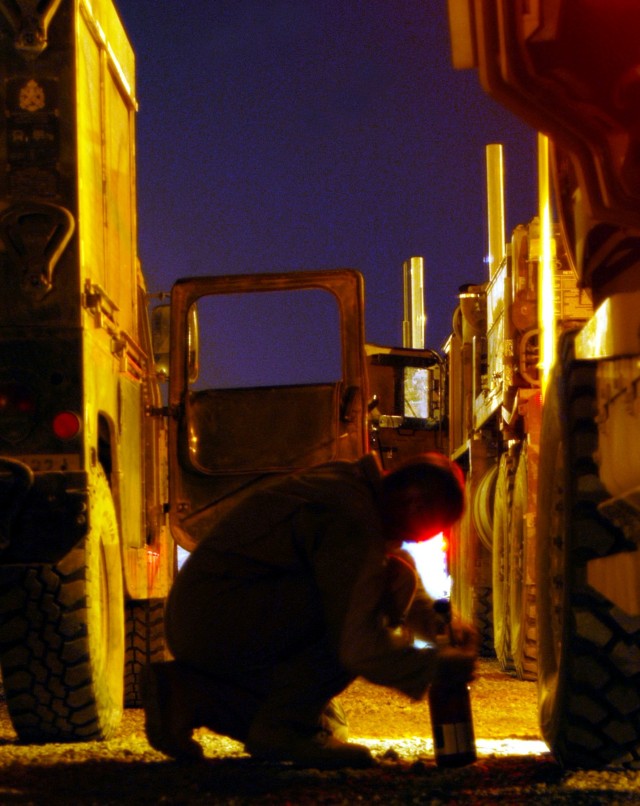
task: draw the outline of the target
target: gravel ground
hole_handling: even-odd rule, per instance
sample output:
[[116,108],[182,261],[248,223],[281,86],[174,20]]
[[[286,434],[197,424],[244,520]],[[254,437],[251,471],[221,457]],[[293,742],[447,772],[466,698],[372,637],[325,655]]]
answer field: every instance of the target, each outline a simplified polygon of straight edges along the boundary
[[479,760],[476,764],[457,770],[439,770],[433,762],[430,724],[426,703],[412,703],[396,693],[357,681],[340,697],[348,715],[353,739],[368,745],[380,763],[372,770],[323,772],[252,761],[239,744],[203,730],[196,734],[204,747],[207,761],[197,764],[181,764],[169,761],[150,748],[145,738],[142,711],[135,709],[126,712],[117,735],[107,742],[64,745],[26,746],[17,744],[4,704],[0,704],[0,804],[284,804],[303,806],[307,804],[430,804],[437,806],[460,804],[606,804],[640,803],[640,771],[564,772],[550,757],[538,734],[535,684],[518,681],[500,671],[495,661],[481,661],[478,678],[473,685],[472,695]]

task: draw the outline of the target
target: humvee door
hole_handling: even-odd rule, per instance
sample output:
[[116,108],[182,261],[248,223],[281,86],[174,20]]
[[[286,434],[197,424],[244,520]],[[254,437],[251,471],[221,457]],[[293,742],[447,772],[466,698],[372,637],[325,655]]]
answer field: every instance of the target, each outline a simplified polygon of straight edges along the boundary
[[[175,284],[171,298],[171,354],[169,388],[170,527],[176,541],[190,551],[230,507],[270,478],[328,461],[358,459],[366,450],[366,375],[364,351],[363,277],[352,269],[255,275],[236,275],[182,279]],[[192,325],[197,310],[198,338]]]

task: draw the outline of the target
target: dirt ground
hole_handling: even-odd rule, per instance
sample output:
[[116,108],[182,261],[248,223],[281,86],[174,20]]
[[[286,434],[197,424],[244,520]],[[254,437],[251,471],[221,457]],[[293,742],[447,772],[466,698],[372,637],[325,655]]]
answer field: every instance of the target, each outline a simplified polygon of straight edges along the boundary
[[[519,681],[506,675],[500,670],[496,661],[480,660],[479,673],[473,684],[471,693],[475,735],[478,740],[502,739],[511,738],[522,740],[540,740],[537,716],[537,696],[535,683]],[[351,733],[355,737],[384,737],[388,739],[421,737],[431,739],[431,728],[427,702],[414,703],[398,693],[357,680],[339,698],[348,716]],[[511,682],[508,698],[504,696],[505,680],[508,676]]]
[[25,804],[36,806],[114,806],[124,804],[278,804],[289,806],[350,806],[360,804],[452,806],[460,804],[502,804],[506,806],[571,803],[581,806],[640,803],[640,772],[616,771],[563,771],[550,756],[538,734],[535,684],[519,681],[501,671],[495,661],[482,661],[471,691],[478,756],[476,764],[453,770],[440,770],[434,763],[427,703],[414,703],[391,691],[357,680],[340,698],[348,716],[352,738],[369,746],[378,763],[372,770],[322,771],[251,760],[240,744],[202,729],[195,734],[204,747],[205,761],[195,764],[181,764],[167,759],[148,745],[144,731],[144,714],[139,708],[126,711],[116,736],[104,742],[31,746],[17,744],[5,704],[0,703],[0,805]]

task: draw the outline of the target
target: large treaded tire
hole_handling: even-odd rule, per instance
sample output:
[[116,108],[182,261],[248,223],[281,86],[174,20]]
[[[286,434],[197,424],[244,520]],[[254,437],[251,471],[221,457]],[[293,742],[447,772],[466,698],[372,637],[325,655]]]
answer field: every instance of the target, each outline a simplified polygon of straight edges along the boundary
[[474,559],[476,579],[472,589],[472,622],[477,631],[480,640],[479,653],[481,657],[495,658],[494,633],[493,596],[491,583],[492,565],[493,514],[495,491],[498,474],[498,465],[494,464],[485,472],[476,488],[473,496],[467,495],[467,500],[471,500],[470,512],[471,520],[477,536],[476,555]]
[[494,649],[501,667],[504,671],[513,670],[512,650],[510,643],[509,585],[510,578],[509,567],[509,544],[513,482],[512,458],[506,452],[500,459],[494,497],[492,546],[492,589]]
[[514,478],[510,525],[509,548],[509,619],[510,635],[509,642],[516,674],[521,679],[533,681],[537,679],[537,645],[536,594],[535,585],[527,578],[528,550],[525,516],[528,508],[528,487],[527,448],[525,443],[520,453]]
[[539,476],[537,574],[538,602],[538,683],[541,731],[555,757],[566,767],[595,768],[613,764],[639,765],[640,752],[640,617],[630,617],[587,584],[588,559],[613,555],[631,548],[619,531],[600,514],[596,505],[608,495],[600,481],[594,458],[598,441],[595,392],[596,364],[574,360],[572,334],[566,334],[562,341],[559,362],[545,395]]
[[490,586],[475,586],[473,592],[473,599],[474,603],[473,612],[473,625],[477,632],[479,639],[479,656],[487,658],[494,658],[495,654],[493,634],[493,616],[492,593]]
[[[468,572],[469,544],[470,514],[467,506],[461,519],[451,526],[449,537],[450,544],[447,556],[448,570],[452,580],[451,601],[453,607],[460,617],[467,621],[471,621],[473,616],[472,591],[472,579]],[[468,501],[469,482],[467,480],[466,495]]]
[[140,687],[140,679],[143,668],[148,664],[167,660],[167,654],[164,626],[164,617],[165,599],[152,599],[150,600],[129,600],[126,605],[126,639],[125,662],[125,707],[132,708],[141,707],[142,703]]
[[90,500],[90,529],[87,537],[58,563],[1,570],[0,576],[0,655],[5,694],[11,719],[20,740],[31,743],[97,740],[108,738],[119,724],[122,712],[124,653],[124,603],[122,570],[117,522],[108,484],[103,472],[94,476]]
[[[460,617],[474,626],[477,631],[480,644],[479,652],[482,657],[495,657],[493,642],[493,617],[490,581],[490,571],[491,555],[477,536],[472,520],[470,507],[466,507],[462,519],[452,528],[450,536],[451,547],[449,557],[450,565],[449,570],[452,580],[451,602]],[[470,485],[467,481],[466,498],[470,500]]]

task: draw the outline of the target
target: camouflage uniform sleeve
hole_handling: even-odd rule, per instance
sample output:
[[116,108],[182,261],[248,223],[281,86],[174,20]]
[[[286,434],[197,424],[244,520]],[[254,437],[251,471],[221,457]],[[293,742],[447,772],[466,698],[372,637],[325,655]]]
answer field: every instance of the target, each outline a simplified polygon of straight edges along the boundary
[[313,554],[314,574],[325,615],[329,639],[337,652],[340,662],[353,677],[361,676],[373,683],[394,688],[415,699],[423,698],[433,677],[436,653],[434,649],[417,649],[405,632],[391,629],[385,615],[388,577],[384,538],[375,519],[342,515],[338,517],[334,515],[324,523]]

